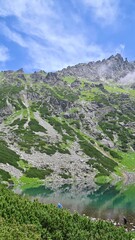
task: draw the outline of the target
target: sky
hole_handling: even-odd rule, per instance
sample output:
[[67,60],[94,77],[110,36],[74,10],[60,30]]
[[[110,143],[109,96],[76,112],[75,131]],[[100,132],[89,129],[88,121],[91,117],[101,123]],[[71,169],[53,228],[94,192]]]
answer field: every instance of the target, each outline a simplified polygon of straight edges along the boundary
[[135,0],[0,0],[0,70],[16,70],[22,68],[27,72],[31,72],[41,69],[47,71],[46,72],[59,70],[70,65],[71,66],[80,63],[86,63],[93,61],[101,60],[115,54],[119,53],[130,61],[135,60]]

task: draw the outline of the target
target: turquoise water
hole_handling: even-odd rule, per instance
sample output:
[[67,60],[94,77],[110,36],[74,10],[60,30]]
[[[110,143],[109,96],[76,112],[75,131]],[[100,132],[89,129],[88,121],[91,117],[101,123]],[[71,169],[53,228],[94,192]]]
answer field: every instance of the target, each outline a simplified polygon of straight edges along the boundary
[[85,214],[90,217],[97,218],[113,220],[122,224],[124,215],[130,224],[135,225],[135,185],[126,186],[122,187],[122,184],[120,187],[107,184],[100,186],[98,190],[93,190],[89,191],[86,189],[82,192],[79,191],[79,185],[77,189],[70,185],[65,185],[60,189],[54,192],[44,186],[42,186],[35,188],[30,188],[23,191],[22,194],[28,196],[33,199],[34,198],[38,198],[40,202],[47,203],[52,203],[56,205],[56,207],[59,201],[63,206],[63,207],[68,209],[73,212],[73,211],[77,211],[81,214]]

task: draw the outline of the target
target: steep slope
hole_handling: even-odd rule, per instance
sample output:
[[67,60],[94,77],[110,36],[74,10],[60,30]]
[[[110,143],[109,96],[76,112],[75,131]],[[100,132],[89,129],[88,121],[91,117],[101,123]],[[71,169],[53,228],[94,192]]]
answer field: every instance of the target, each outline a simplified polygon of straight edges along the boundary
[[23,239],[27,240],[50,239],[55,240],[61,239],[65,240],[76,239],[82,240],[87,239],[101,240],[108,239],[116,240],[114,239],[123,240],[134,240],[135,233],[130,231],[126,232],[124,228],[120,227],[116,227],[112,222],[106,221],[101,220],[93,221],[93,219],[86,216],[81,216],[77,213],[72,214],[68,211],[64,209],[57,209],[54,205],[50,204],[47,205],[39,203],[38,201],[30,201],[26,198],[17,195],[0,185],[0,240],[11,239]]
[[[82,188],[91,186],[91,189],[96,186],[95,181],[99,183],[109,181],[120,178],[123,172],[134,171],[135,167],[134,155],[135,145],[135,91],[132,84],[121,85],[122,78],[135,70],[135,63],[130,63],[118,54],[116,56],[112,56],[108,59],[94,63],[83,64],[68,68],[56,73],[47,73],[43,71],[36,72],[32,74],[25,74],[22,69],[15,71],[5,71],[0,73],[0,157],[0,173],[3,180],[8,180],[16,182],[16,177],[20,183],[30,183],[40,184],[41,180],[45,179],[45,184],[53,189],[61,187],[65,184],[73,184]],[[101,72],[105,65],[107,70]]]

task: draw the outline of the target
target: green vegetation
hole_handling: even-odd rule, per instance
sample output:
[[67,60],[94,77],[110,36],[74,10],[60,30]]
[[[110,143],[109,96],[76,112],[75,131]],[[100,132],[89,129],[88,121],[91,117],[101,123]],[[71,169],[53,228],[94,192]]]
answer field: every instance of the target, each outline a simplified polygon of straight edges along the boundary
[[6,103],[7,98],[10,97],[8,98],[14,97],[14,95],[20,92],[23,88],[21,86],[19,87],[15,85],[11,85],[4,82],[4,83],[1,84],[0,89],[0,109],[4,108],[7,104]]
[[1,169],[0,170],[0,180],[10,182],[11,178],[10,174],[7,172]]
[[[97,182],[106,182],[111,173],[123,167],[128,170],[135,170],[134,161],[130,154],[129,150],[134,151],[135,147],[134,125],[135,119],[135,102],[134,98],[135,94],[135,90],[129,88],[125,88],[111,82],[112,86],[99,82],[92,82],[86,79],[73,77],[75,76],[58,77],[58,83],[49,81],[46,84],[46,72],[39,72],[36,76],[41,77],[39,82],[38,79],[32,79],[30,74],[25,74],[26,80],[18,79],[18,73],[1,73],[0,108],[4,110],[8,103],[11,104],[12,113],[8,112],[2,113],[2,120],[5,119],[4,122],[10,129],[9,140],[11,144],[17,143],[20,149],[31,155],[33,150],[45,153],[51,156],[57,152],[64,154],[70,154],[70,149],[73,143],[77,141],[80,145],[80,149],[89,157],[88,164],[98,170]],[[25,162],[20,160],[19,156],[9,149],[5,142],[0,142],[0,160],[1,162],[10,164],[24,171],[26,179],[35,178],[39,175],[39,180],[48,173],[42,172],[42,169],[34,169]],[[40,125],[34,117],[36,110],[40,113],[42,118],[49,122],[61,137],[61,141],[59,137],[52,143],[45,128]],[[108,137],[114,144],[114,150],[99,143]],[[29,105],[26,109],[24,102],[24,94]],[[70,176],[66,173],[62,173],[64,178],[68,178]],[[97,126],[97,132],[94,133],[93,126]],[[0,133],[1,138],[6,139]]]
[[52,169],[47,169],[49,168],[43,169],[39,169],[32,167],[33,168],[29,168],[25,173],[26,177],[33,178],[45,179],[45,177],[50,175],[53,171]]
[[108,92],[113,93],[121,93],[128,94],[130,96],[135,98],[135,90],[134,89],[126,88],[126,89],[121,86],[118,86],[115,84],[111,85],[105,85],[104,87]]
[[[63,143],[66,143],[66,141],[74,141],[75,137],[75,133],[73,128],[69,126],[69,124],[63,119],[61,120],[55,117],[48,117],[48,121],[54,128],[58,133],[62,135],[62,139]],[[62,132],[64,131],[62,130],[66,131],[66,134]]]
[[96,88],[92,88],[88,90],[85,90],[81,91],[81,93],[80,100],[93,101],[96,99],[97,101],[97,96],[98,96],[103,93],[102,92],[100,89],[95,87]]
[[121,155],[120,155],[116,152],[112,150],[108,151],[110,152],[110,154],[113,158],[122,160],[123,159]]
[[21,170],[23,169],[19,166],[19,164],[18,163],[20,159],[19,155],[15,153],[15,152],[10,149],[9,149],[7,145],[4,141],[0,140],[0,162],[5,164],[7,163]]
[[[117,110],[113,110],[115,111],[109,113],[105,115],[101,121],[100,120],[99,125],[103,132],[113,141],[114,141],[114,135],[117,136],[117,141],[116,143],[119,149],[123,151],[127,151],[128,150],[130,145],[134,148],[134,139],[135,141],[134,133],[130,126],[126,126],[126,125],[129,121],[134,121],[134,116],[131,116],[131,113],[127,114],[126,116],[118,111]],[[122,125],[121,123],[122,121]],[[130,120],[129,119],[130,117]]]
[[17,182],[12,176],[12,179],[15,184],[15,186],[16,186],[20,185],[21,187],[20,186],[21,190],[25,191],[23,190],[27,189],[32,188],[32,189],[40,186],[44,183],[44,179],[41,180],[41,179],[34,177],[36,178],[32,178],[26,177],[24,174]]
[[71,76],[66,76],[62,78],[63,80],[64,81],[70,84],[74,82],[75,81],[75,77]]
[[8,125],[12,124],[13,121],[14,123],[14,119],[19,118],[19,117],[22,113],[22,110],[19,110],[13,113],[14,114],[9,115],[5,121],[5,124]]
[[[61,153],[69,153],[69,149],[68,151],[67,146],[60,142],[52,144],[47,142],[46,136],[42,136],[42,137],[35,133],[36,132],[31,131],[31,129],[27,129],[27,131],[23,129],[18,130],[18,129],[14,131],[20,136],[20,141],[19,139],[18,143],[21,149],[25,151],[27,153],[31,153],[31,149],[32,147],[37,151],[41,151],[39,152],[45,153],[49,155],[55,154],[57,150],[58,151]],[[68,136],[68,134],[66,138],[67,140]],[[39,128],[36,129],[39,130]]]
[[135,234],[131,232],[126,232],[124,228],[120,227],[119,228],[115,227],[112,223],[104,221],[99,220],[97,221],[93,221],[86,217],[80,215],[76,213],[72,214],[67,211],[63,209],[59,209],[52,205],[46,205],[42,204],[37,201],[31,202],[25,198],[15,195],[14,193],[2,186],[0,186],[0,239],[3,240],[8,239],[15,240],[19,239],[20,240],[43,240],[47,239],[54,240],[88,240],[117,240],[132,240]]
[[124,170],[129,171],[135,171],[135,152],[129,151],[126,153],[118,151],[118,153],[122,158],[121,164],[120,167],[122,165],[124,168]]
[[34,225],[30,224],[18,224],[17,222],[11,223],[12,222],[8,223],[4,218],[0,218],[0,239],[3,240],[7,239],[8,240],[36,240],[40,239],[38,232],[38,228]]
[[114,84],[110,85],[104,85],[105,90],[106,90],[111,93],[116,93],[114,94],[119,93],[128,93],[128,91],[127,91],[120,86],[118,86]]
[[101,175],[97,176],[95,179],[95,182],[100,185],[105,184],[111,182],[111,178],[107,176],[99,176]]
[[53,94],[54,94],[56,98],[61,99],[64,101],[68,101],[73,102],[77,100],[79,98],[77,93],[75,92],[71,89],[65,87],[63,88],[59,87],[55,87],[54,89],[53,87]]
[[51,95],[55,102],[56,98],[59,101],[63,101],[60,103],[65,102],[72,102],[76,101],[79,97],[77,92],[72,90],[69,86],[58,86],[58,87],[56,86],[52,87],[51,85],[47,84],[45,84],[42,89],[43,95],[47,95],[45,96]]
[[25,171],[26,169],[30,168],[30,166],[32,165],[28,164],[28,162],[24,160],[20,160],[18,163],[21,168]]
[[35,119],[31,119],[31,121],[29,123],[30,129],[35,132],[45,132],[46,134],[47,130],[45,128],[40,125],[39,124]]
[[46,118],[46,117],[51,115],[51,113],[48,106],[46,105],[48,104],[43,103],[45,104],[40,104],[39,110],[42,118]]
[[19,119],[14,120],[10,125],[10,126],[14,126],[18,125],[18,128],[23,128],[25,123],[27,122],[27,119],[25,118],[21,120]]
[[92,158],[88,161],[88,164],[93,165],[97,170],[98,168],[99,173],[104,176],[104,175],[108,176],[109,174],[115,170],[115,168],[118,164],[114,161],[108,157],[107,157],[92,145],[91,142],[86,139],[81,133],[77,132],[77,135],[80,141],[79,142],[80,146],[84,153],[90,157]]

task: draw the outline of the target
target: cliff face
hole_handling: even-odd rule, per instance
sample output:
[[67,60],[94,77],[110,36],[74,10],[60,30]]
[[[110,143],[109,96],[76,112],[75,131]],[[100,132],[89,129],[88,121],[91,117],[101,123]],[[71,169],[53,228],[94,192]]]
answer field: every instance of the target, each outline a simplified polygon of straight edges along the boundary
[[[80,190],[85,187],[92,190],[95,186],[95,175],[98,182],[102,176],[105,181],[115,174],[117,169],[122,170],[121,165],[127,171],[131,169],[128,163],[130,154],[134,157],[135,145],[135,92],[134,87],[135,83],[134,78],[135,63],[124,59],[118,54],[105,60],[78,65],[64,69],[55,73],[47,73],[44,71],[35,72],[31,74],[25,74],[22,68],[17,71],[5,71],[0,73],[0,173],[3,179],[9,181],[10,177],[6,172],[22,181],[24,177],[27,179],[34,178],[44,179],[49,186],[56,188],[66,184],[76,184]],[[81,188],[79,183],[81,181]]]

